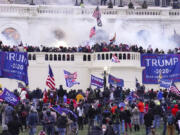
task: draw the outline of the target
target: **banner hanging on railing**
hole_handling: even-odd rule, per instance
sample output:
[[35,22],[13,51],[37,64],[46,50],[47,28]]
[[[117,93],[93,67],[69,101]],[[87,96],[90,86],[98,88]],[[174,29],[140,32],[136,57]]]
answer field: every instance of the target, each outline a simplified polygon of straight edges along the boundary
[[142,74],[143,82],[145,84],[158,84],[159,76],[161,73],[163,79],[168,79],[173,81],[174,82],[180,82],[180,55],[176,54],[156,55],[158,54],[144,54],[142,55],[141,56],[141,66],[145,67]]
[[21,52],[0,52],[0,76],[5,78],[9,78],[19,80],[25,82],[26,85],[28,85],[28,58],[27,53]]

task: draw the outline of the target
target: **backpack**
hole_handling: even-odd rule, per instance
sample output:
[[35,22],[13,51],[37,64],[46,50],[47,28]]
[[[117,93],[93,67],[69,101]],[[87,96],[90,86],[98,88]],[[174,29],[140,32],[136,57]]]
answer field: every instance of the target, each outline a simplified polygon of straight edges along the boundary
[[171,114],[167,116],[167,119],[168,125],[173,125],[174,123],[174,118],[172,114]]

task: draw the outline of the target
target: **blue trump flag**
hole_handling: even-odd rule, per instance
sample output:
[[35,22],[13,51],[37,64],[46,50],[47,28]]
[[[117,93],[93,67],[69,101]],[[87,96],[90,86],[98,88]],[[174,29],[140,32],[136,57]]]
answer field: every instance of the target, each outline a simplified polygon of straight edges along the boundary
[[66,108],[63,108],[59,106],[55,106],[50,108],[52,109],[61,115],[63,112],[67,114],[71,114],[76,120],[78,118],[76,114],[72,111]]
[[22,81],[27,85],[28,85],[28,58],[27,53],[21,52],[0,52],[0,73],[1,77],[7,78],[14,79]]
[[19,101],[18,97],[15,96],[14,93],[10,92],[9,90],[5,88],[4,90],[0,95],[0,99],[2,99],[8,103],[15,106],[16,105],[20,102]]
[[172,83],[172,81],[168,79],[160,79],[159,83],[161,88],[162,87],[169,89]]
[[76,72],[72,74],[69,72],[65,70],[64,71],[64,72],[66,84],[67,87],[71,87],[75,85],[76,84],[81,84],[78,82],[76,82],[77,76],[77,72]]
[[104,85],[104,80],[95,76],[91,75],[91,85],[98,86],[96,87],[102,88]]
[[110,84],[123,87],[124,85],[124,80],[122,79],[117,78],[109,74],[108,81]]
[[164,55],[152,54],[142,54],[141,57],[141,66],[143,66],[146,68],[143,71],[142,76],[144,85],[145,84],[158,84],[159,76],[161,73],[163,77],[163,79],[168,79],[173,81],[174,82],[179,82],[180,80],[180,55],[178,54],[168,54]]

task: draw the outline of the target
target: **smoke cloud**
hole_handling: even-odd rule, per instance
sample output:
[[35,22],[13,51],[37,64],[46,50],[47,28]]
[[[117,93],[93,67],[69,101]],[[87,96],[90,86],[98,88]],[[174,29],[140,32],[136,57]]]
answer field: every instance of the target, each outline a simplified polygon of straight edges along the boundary
[[[88,43],[92,45],[96,42],[100,42],[104,41],[109,42],[116,32],[116,42],[117,44],[121,43],[125,43],[131,45],[138,44],[136,45],[141,46],[146,49],[150,44],[153,49],[157,48],[165,50],[171,49],[177,47],[177,45],[174,41],[169,38],[174,33],[168,33],[164,32],[160,25],[150,24],[154,26],[149,29],[143,28],[139,30],[139,26],[138,22],[132,22],[124,20],[118,20],[111,21],[102,17],[103,27],[97,27],[96,25],[96,21],[93,17],[87,18],[83,17],[75,18],[71,17],[65,17],[60,19],[48,20],[49,19],[42,21],[41,19],[39,23],[31,21],[26,35],[21,35],[23,43],[26,44],[36,46],[44,45],[47,46],[60,46],[59,41],[66,42],[68,46],[74,46],[85,45]],[[96,35],[90,41],[89,36],[90,30],[93,26],[96,26],[96,31]],[[13,41],[8,41],[1,33],[0,38],[4,44],[14,45]],[[72,0],[68,0],[69,2]]]

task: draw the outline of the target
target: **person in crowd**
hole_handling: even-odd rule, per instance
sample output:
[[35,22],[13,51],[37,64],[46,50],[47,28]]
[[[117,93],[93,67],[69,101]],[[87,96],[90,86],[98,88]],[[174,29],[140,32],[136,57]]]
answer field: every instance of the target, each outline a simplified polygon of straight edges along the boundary
[[163,116],[162,111],[163,113],[161,106],[160,107],[160,102],[161,101],[157,100],[155,101],[155,105],[153,109],[154,116],[153,127],[156,128],[156,127],[159,128],[160,126],[160,121],[162,114]]
[[132,115],[129,108],[126,106],[125,109],[125,129],[127,133],[128,129],[128,125],[130,129],[130,131],[132,131],[131,118]]
[[150,110],[145,114],[144,118],[144,122],[146,129],[146,135],[149,135],[150,133],[150,132],[152,125],[153,120],[154,116],[153,118],[153,113],[152,109],[148,109]]
[[138,108],[140,113],[140,117],[139,118],[141,119],[139,119],[141,126],[144,122],[144,104],[142,100],[140,100],[138,104]]
[[37,130],[37,125],[39,121],[39,116],[38,118],[37,110],[33,107],[32,107],[28,116],[27,120],[27,124],[29,128],[29,135],[35,135]]
[[66,126],[68,121],[67,118],[66,114],[63,112],[61,116],[60,115],[57,121],[58,133],[58,135],[65,135],[66,133]]
[[119,105],[115,110],[115,111],[112,118],[113,122],[113,128],[116,135],[120,135],[120,110]]
[[79,129],[82,130],[83,130],[83,122],[84,110],[82,105],[78,107],[77,108],[78,117],[78,121]]
[[133,111],[132,109],[132,124],[134,125],[134,129],[135,131],[139,131],[140,130],[139,119],[140,114],[139,116],[139,111],[137,107],[134,107]]
[[88,131],[90,131],[90,130],[94,125],[94,120],[96,112],[93,105],[92,104],[89,108],[88,117],[89,121],[88,119],[89,122],[88,127]]
[[174,117],[176,117],[176,113],[177,113],[179,109],[178,110],[178,105],[176,103],[172,109],[172,113]]
[[5,124],[7,124],[11,121],[13,120],[13,116],[14,108],[13,109],[12,105],[8,104],[5,106]]
[[10,134],[15,135],[19,135],[20,130],[19,132],[19,130],[21,125],[20,124],[19,119],[15,111],[13,111],[12,114],[12,119],[8,122],[7,126],[8,124],[8,130]]
[[47,134],[48,135],[54,135],[54,131],[55,117],[52,115],[50,110],[49,109],[45,112],[47,113],[45,114],[43,119],[44,121],[45,127]]
[[115,134],[112,124],[112,122],[111,119],[107,125],[107,128],[104,135],[115,135]]
[[175,117],[173,116],[174,115],[169,112],[167,118],[167,127],[168,135],[175,135]]

